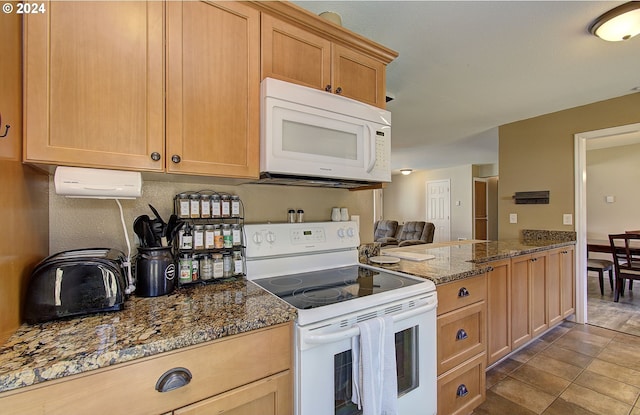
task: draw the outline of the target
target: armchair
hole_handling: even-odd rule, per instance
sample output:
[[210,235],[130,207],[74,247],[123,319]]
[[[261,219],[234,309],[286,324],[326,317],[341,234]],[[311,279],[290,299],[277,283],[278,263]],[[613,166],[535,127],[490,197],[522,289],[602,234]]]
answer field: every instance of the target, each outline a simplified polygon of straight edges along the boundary
[[407,222],[403,225],[398,237],[398,247],[420,244],[432,243],[434,237],[435,227],[433,223],[421,221],[410,221],[412,222]]
[[381,246],[385,246],[389,244],[396,244],[397,242],[395,236],[397,232],[398,226],[398,222],[393,220],[381,220],[375,222],[374,227],[374,242],[379,242]]

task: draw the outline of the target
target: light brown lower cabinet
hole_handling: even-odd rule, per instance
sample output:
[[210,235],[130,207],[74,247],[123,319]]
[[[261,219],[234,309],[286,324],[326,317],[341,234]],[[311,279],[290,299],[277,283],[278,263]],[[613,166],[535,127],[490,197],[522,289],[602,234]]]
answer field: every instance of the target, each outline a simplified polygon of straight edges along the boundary
[[573,245],[514,257],[509,260],[494,261],[490,264],[493,269],[487,273],[487,366],[491,365],[545,332],[575,312],[575,280],[574,249]]
[[[291,367],[292,357],[291,324],[284,324],[224,338],[218,340],[121,364],[31,386],[0,394],[0,413],[51,415],[76,413],[89,414],[163,414],[170,413],[183,414],[284,415],[291,415],[293,410],[292,395]],[[189,384],[163,393],[156,390],[157,381],[166,373],[184,373],[186,368],[192,375]]]
[[438,298],[437,340],[438,348],[437,354],[438,388],[438,415],[469,414],[485,399],[486,332],[486,312],[487,276],[483,274],[477,276],[437,286]]

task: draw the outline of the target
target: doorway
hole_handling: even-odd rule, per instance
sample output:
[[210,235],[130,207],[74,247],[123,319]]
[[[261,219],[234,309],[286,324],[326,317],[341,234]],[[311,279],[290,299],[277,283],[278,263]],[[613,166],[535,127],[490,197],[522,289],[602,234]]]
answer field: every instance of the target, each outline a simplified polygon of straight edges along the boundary
[[427,198],[426,203],[427,209],[426,216],[428,222],[432,222],[435,227],[434,239],[433,242],[441,242],[450,241],[450,178],[444,180],[430,181],[426,182],[426,192]]
[[577,243],[576,248],[576,321],[579,323],[588,323],[588,283],[586,266],[587,260],[587,252],[586,248],[587,242],[587,190],[586,183],[587,179],[586,162],[587,141],[596,139],[637,133],[640,129],[640,123],[636,123],[627,125],[580,133],[574,135],[575,180],[575,203]]

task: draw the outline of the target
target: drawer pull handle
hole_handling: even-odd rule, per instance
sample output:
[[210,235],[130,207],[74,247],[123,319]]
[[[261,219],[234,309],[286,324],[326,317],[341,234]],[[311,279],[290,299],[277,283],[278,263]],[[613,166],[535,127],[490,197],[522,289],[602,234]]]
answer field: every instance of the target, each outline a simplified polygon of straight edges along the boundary
[[461,297],[466,297],[470,295],[469,291],[464,287],[460,288],[458,296],[458,297],[463,298]]
[[468,394],[468,390],[466,386],[467,385],[462,384],[458,386],[456,394],[457,397],[463,397],[467,395]]
[[187,368],[178,367],[169,370],[161,375],[156,384],[155,389],[159,392],[168,392],[175,389],[185,386],[191,382],[192,378],[192,374]]
[[457,332],[456,336],[456,340],[458,341],[467,339],[468,337],[468,335],[464,329],[459,329]]

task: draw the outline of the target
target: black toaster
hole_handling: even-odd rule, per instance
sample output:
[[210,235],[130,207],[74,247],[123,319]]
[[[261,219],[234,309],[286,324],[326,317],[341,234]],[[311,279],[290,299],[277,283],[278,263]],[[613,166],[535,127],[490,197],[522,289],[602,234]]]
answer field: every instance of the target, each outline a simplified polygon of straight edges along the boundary
[[27,323],[34,324],[62,318],[77,316],[100,312],[120,310],[124,308],[126,282],[125,275],[125,255],[120,251],[107,248],[94,248],[65,251],[51,255],[38,264],[32,272],[25,299],[24,318]]

